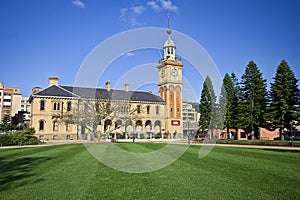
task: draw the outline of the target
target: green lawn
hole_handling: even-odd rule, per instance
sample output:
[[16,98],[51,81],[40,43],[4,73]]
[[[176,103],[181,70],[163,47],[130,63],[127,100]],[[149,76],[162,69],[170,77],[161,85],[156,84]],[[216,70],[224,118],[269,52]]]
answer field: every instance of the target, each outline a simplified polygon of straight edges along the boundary
[[[150,173],[134,174],[117,171],[107,167],[92,157],[83,145],[61,145],[35,148],[5,149],[0,149],[0,199],[130,199],[299,199],[300,195],[299,185],[300,181],[300,152],[296,151],[271,150],[267,149],[253,149],[229,147],[214,147],[208,156],[203,159],[198,159],[198,153],[200,146],[191,146],[182,157],[166,168]],[[129,151],[140,152],[145,152],[160,148],[164,144],[151,144],[125,143],[117,145]]]

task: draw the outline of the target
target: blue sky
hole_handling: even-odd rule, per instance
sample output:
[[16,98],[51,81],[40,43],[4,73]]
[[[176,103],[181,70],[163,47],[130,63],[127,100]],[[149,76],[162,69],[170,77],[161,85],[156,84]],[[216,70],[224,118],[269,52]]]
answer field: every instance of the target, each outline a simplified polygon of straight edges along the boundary
[[[115,34],[135,28],[150,27],[167,28],[167,13],[171,19],[171,28],[192,38],[204,48],[214,61],[220,72],[221,76],[233,72],[240,78],[250,60],[254,60],[270,85],[276,72],[276,68],[283,58],[287,61],[298,79],[300,78],[300,2],[296,0],[250,0],[192,0],[188,1],[164,0],[129,1],[123,0],[105,1],[85,0],[12,0],[8,1],[1,1],[0,14],[0,81],[3,81],[5,86],[11,86],[20,87],[23,96],[29,96],[34,86],[47,87],[49,76],[59,76],[61,85],[73,85],[80,67],[86,58],[95,47]],[[123,55],[117,60],[113,61],[111,70],[108,69],[99,82],[99,86],[103,87],[106,80],[110,80],[113,88],[118,87],[117,82],[125,71],[147,63],[157,63],[160,57],[159,51],[155,49],[144,49],[146,50],[133,51]],[[187,61],[183,69],[185,77],[191,80],[196,94],[191,96],[185,93],[187,99],[198,102],[203,82],[203,78],[193,80],[193,69]],[[156,85],[150,84],[135,89],[151,90],[157,92]],[[161,39],[163,47],[163,41],[167,39],[166,33]],[[135,80],[128,80],[130,87]]]

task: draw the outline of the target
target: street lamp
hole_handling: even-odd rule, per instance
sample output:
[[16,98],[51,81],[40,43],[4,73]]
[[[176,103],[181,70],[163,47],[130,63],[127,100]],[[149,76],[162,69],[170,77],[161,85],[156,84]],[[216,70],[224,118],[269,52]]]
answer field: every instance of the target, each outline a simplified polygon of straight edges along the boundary
[[294,134],[292,133],[293,129],[293,119],[291,122],[291,132],[292,144],[290,145],[294,146]]
[[188,145],[190,145],[190,139],[189,126],[189,121],[188,114],[186,114],[187,126],[188,126],[187,133]]

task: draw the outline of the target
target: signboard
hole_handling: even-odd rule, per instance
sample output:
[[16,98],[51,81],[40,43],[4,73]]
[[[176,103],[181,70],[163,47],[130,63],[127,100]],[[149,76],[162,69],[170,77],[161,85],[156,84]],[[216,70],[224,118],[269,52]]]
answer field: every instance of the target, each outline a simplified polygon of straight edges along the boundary
[[171,125],[174,126],[180,126],[180,120],[171,120]]

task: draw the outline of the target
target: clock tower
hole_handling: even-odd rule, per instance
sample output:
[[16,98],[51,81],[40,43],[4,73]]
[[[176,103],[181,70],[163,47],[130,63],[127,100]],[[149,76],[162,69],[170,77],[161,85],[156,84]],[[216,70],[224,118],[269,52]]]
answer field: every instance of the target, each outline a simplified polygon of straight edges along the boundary
[[175,44],[171,38],[170,21],[168,17],[168,31],[167,29],[168,38],[164,44],[163,51],[164,49],[164,56],[159,62],[158,67],[157,65],[159,76],[158,82],[159,94],[166,102],[166,110],[165,108],[166,115],[166,119],[165,132],[170,134],[170,138],[176,138],[181,137],[183,132],[182,123],[182,69],[183,65],[181,59],[176,57],[176,48]]

